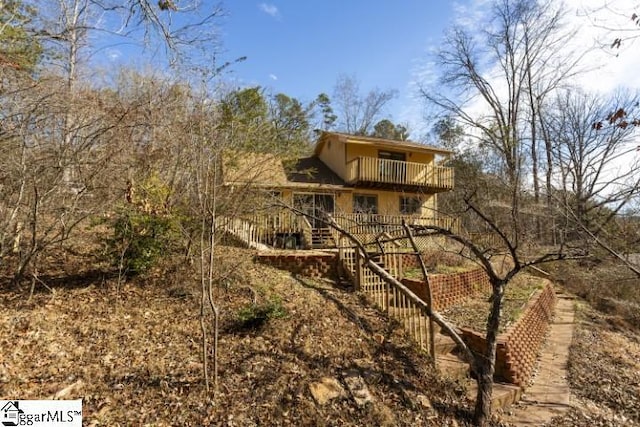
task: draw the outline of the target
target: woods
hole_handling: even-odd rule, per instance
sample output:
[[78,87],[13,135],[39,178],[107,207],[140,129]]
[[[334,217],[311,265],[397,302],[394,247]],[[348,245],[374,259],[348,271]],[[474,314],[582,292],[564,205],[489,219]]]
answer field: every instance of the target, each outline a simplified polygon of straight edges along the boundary
[[[397,89],[364,88],[356,74],[338,74],[333,86],[307,100],[251,82],[233,80],[231,70],[246,60],[242,52],[233,52],[233,60],[221,60],[224,6],[201,1],[91,0],[58,0],[51,2],[16,0],[0,3],[0,292],[14,292],[28,303],[40,292],[55,294],[51,282],[64,281],[59,266],[86,246],[92,248],[90,272],[115,283],[119,293],[130,283],[182,274],[198,286],[198,347],[206,400],[215,402],[227,373],[220,366],[220,334],[230,315],[221,299],[241,260],[227,258],[229,237],[220,225],[220,218],[241,220],[280,204],[272,184],[257,186],[258,175],[273,166],[263,159],[277,159],[288,173],[299,158],[312,155],[313,144],[323,130],[382,139],[388,144],[415,139],[453,152],[436,166],[455,168],[455,190],[437,195],[438,210],[431,217],[455,217],[456,227],[403,222],[403,231],[419,256],[413,237],[441,236],[450,243],[440,248],[476,262],[486,272],[492,287],[486,332],[487,352],[473,355],[452,326],[438,313],[430,312],[432,319],[455,336],[471,361],[478,387],[472,423],[490,426],[497,342],[505,291],[512,279],[532,267],[556,270],[561,262],[605,263],[613,257],[635,278],[640,277],[637,253],[640,240],[638,129],[640,93],[622,86],[614,92],[602,93],[578,87],[574,82],[587,71],[586,53],[570,42],[578,31],[568,23],[566,7],[555,1],[495,0],[478,19],[483,32],[452,23],[434,53],[435,79],[418,81],[420,102],[430,111],[430,134],[423,136],[407,122],[391,117],[388,110],[398,95]],[[112,66],[106,50],[122,44],[124,54],[141,57],[138,64]],[[390,166],[412,161],[385,152],[389,157],[371,167],[373,175],[390,174]],[[377,200],[370,194],[358,194],[358,201],[377,212]],[[421,200],[407,197],[400,209],[417,213]],[[246,172],[229,186],[223,175],[234,168]],[[252,296],[255,306],[257,284],[236,288]],[[371,261],[384,280],[402,283]],[[327,221],[319,201],[314,222]],[[586,298],[602,304],[592,293],[579,284]],[[283,206],[300,219],[309,213]],[[631,43],[636,33],[616,40]],[[407,166],[394,169],[405,178]],[[430,273],[422,263],[426,283]],[[355,247],[363,244],[351,235]]]

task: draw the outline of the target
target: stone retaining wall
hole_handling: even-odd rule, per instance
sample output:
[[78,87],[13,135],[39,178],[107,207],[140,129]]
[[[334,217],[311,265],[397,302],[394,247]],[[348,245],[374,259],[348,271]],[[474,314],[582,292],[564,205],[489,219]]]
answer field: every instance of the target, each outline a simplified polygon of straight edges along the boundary
[[[525,306],[521,315],[517,322],[504,333],[499,335],[497,342],[497,352],[495,377],[499,380],[506,381],[522,387],[526,386],[532,375],[538,353],[543,343],[548,328],[550,324],[556,302],[555,292],[551,283],[547,282],[544,288],[536,293]],[[485,334],[466,328],[462,328],[462,337],[473,351],[482,352],[486,347]]]
[[329,253],[310,253],[306,252],[292,253],[281,253],[276,252],[272,253],[262,253],[256,255],[256,260],[260,262],[296,274],[316,278],[326,278],[335,279],[337,276],[337,271],[338,258],[337,254]]
[[[482,293],[489,293],[491,289],[488,277],[482,268],[476,269],[454,274],[435,274],[429,275],[429,282],[431,285],[433,300],[433,310],[442,310],[453,305],[459,304],[472,296]],[[428,295],[427,286],[422,280],[410,279],[405,278],[400,281],[424,301],[427,301]]]

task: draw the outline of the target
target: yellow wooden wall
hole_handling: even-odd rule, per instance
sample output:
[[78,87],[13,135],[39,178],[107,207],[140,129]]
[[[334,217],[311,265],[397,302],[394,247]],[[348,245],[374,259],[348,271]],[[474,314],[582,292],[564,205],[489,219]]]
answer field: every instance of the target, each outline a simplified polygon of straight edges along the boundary
[[[437,201],[437,195],[433,194],[402,193],[372,189],[360,189],[354,188],[347,191],[348,192],[316,191],[314,193],[323,194],[333,194],[335,202],[336,214],[345,213],[353,213],[353,194],[372,195],[377,196],[378,202],[378,213],[384,215],[401,215],[400,210],[400,196],[411,197],[419,197],[423,202],[422,208],[419,216],[427,218],[435,216],[434,211]],[[293,204],[293,193],[310,193],[310,191],[286,189],[282,191],[282,198],[285,203],[291,205]]]
[[[347,164],[351,161],[359,157],[365,157],[378,158],[379,151],[394,151],[406,153],[406,161],[416,163],[428,164],[434,161],[434,153],[413,152],[409,149],[399,146],[397,149],[381,148],[375,145],[346,143],[337,138],[328,137],[324,142],[324,146],[318,156],[321,160],[343,180],[347,180]],[[412,177],[418,180],[419,177]]]
[[340,140],[331,138],[326,141],[322,150],[318,156],[322,162],[326,164],[331,170],[344,180],[346,177],[346,171],[345,144]]
[[400,197],[419,197],[422,201],[422,208],[420,214],[421,217],[433,217],[436,204],[436,195],[430,194],[406,193],[387,191],[372,189],[362,189],[354,188],[352,194],[343,206],[344,212],[353,213],[353,194],[366,195],[373,195],[377,196],[378,204],[378,213],[384,215],[402,215],[400,212]]
[[412,152],[399,146],[398,149],[379,148],[377,146],[361,144],[347,144],[346,157],[346,163],[358,157],[369,157],[378,158],[378,151],[389,151],[402,152],[406,153],[406,162],[422,163],[426,164],[432,162],[434,159],[434,154]]

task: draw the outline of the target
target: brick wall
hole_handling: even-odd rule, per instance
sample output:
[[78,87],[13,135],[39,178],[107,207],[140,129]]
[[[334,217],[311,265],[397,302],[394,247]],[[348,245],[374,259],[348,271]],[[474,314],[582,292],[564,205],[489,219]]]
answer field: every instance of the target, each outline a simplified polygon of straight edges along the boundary
[[[491,288],[488,277],[482,268],[476,269],[454,274],[437,274],[429,275],[429,281],[431,285],[433,300],[433,310],[442,310],[453,305],[460,303],[472,296],[481,293],[489,293]],[[421,280],[409,279],[403,278],[401,282],[422,299],[426,301],[428,293],[426,284]]]
[[307,253],[302,252],[298,253],[266,253],[256,255],[256,260],[262,263],[270,265],[283,270],[289,271],[295,274],[317,278],[325,278],[336,279],[338,259],[337,254],[325,253]]
[[[505,332],[498,337],[497,344],[497,352],[495,377],[500,380],[509,382],[522,387],[526,386],[532,374],[538,354],[551,320],[556,302],[555,292],[551,283],[547,282],[544,288],[534,295],[526,305],[518,321]],[[471,329],[461,328],[463,340],[475,351],[480,352],[486,348],[484,335]]]

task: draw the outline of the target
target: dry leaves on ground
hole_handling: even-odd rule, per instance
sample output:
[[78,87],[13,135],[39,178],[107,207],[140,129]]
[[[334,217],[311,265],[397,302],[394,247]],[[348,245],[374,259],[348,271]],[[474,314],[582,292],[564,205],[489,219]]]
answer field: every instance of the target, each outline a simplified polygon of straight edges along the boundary
[[569,369],[569,380],[572,392],[576,397],[576,409],[547,425],[551,426],[572,426],[581,425],[615,427],[620,426],[640,426],[640,339],[633,329],[622,327],[616,317],[602,314],[584,304],[580,304],[577,312],[573,343],[570,350]]
[[[43,399],[61,392],[68,398],[83,398],[85,425],[105,426],[124,425],[296,425],[451,425],[465,425],[471,412],[463,390],[458,384],[440,379],[428,361],[393,323],[389,323],[376,309],[363,303],[358,295],[326,283],[294,278],[279,270],[252,263],[250,252],[224,247],[224,255],[238,264],[224,281],[217,297],[222,313],[220,344],[220,387],[214,401],[205,394],[201,375],[198,278],[186,275],[171,277],[158,275],[139,283],[129,283],[119,289],[109,280],[96,280],[90,286],[67,288],[58,284],[53,293],[39,292],[29,305],[23,292],[0,291],[0,327],[5,332],[0,338],[0,399]],[[334,378],[348,390],[345,378],[362,378],[374,402],[360,406],[350,396],[337,398],[321,406],[312,396],[309,387],[325,378]],[[238,313],[252,303],[254,295],[258,302],[279,301],[284,313],[248,328],[238,328]]]

